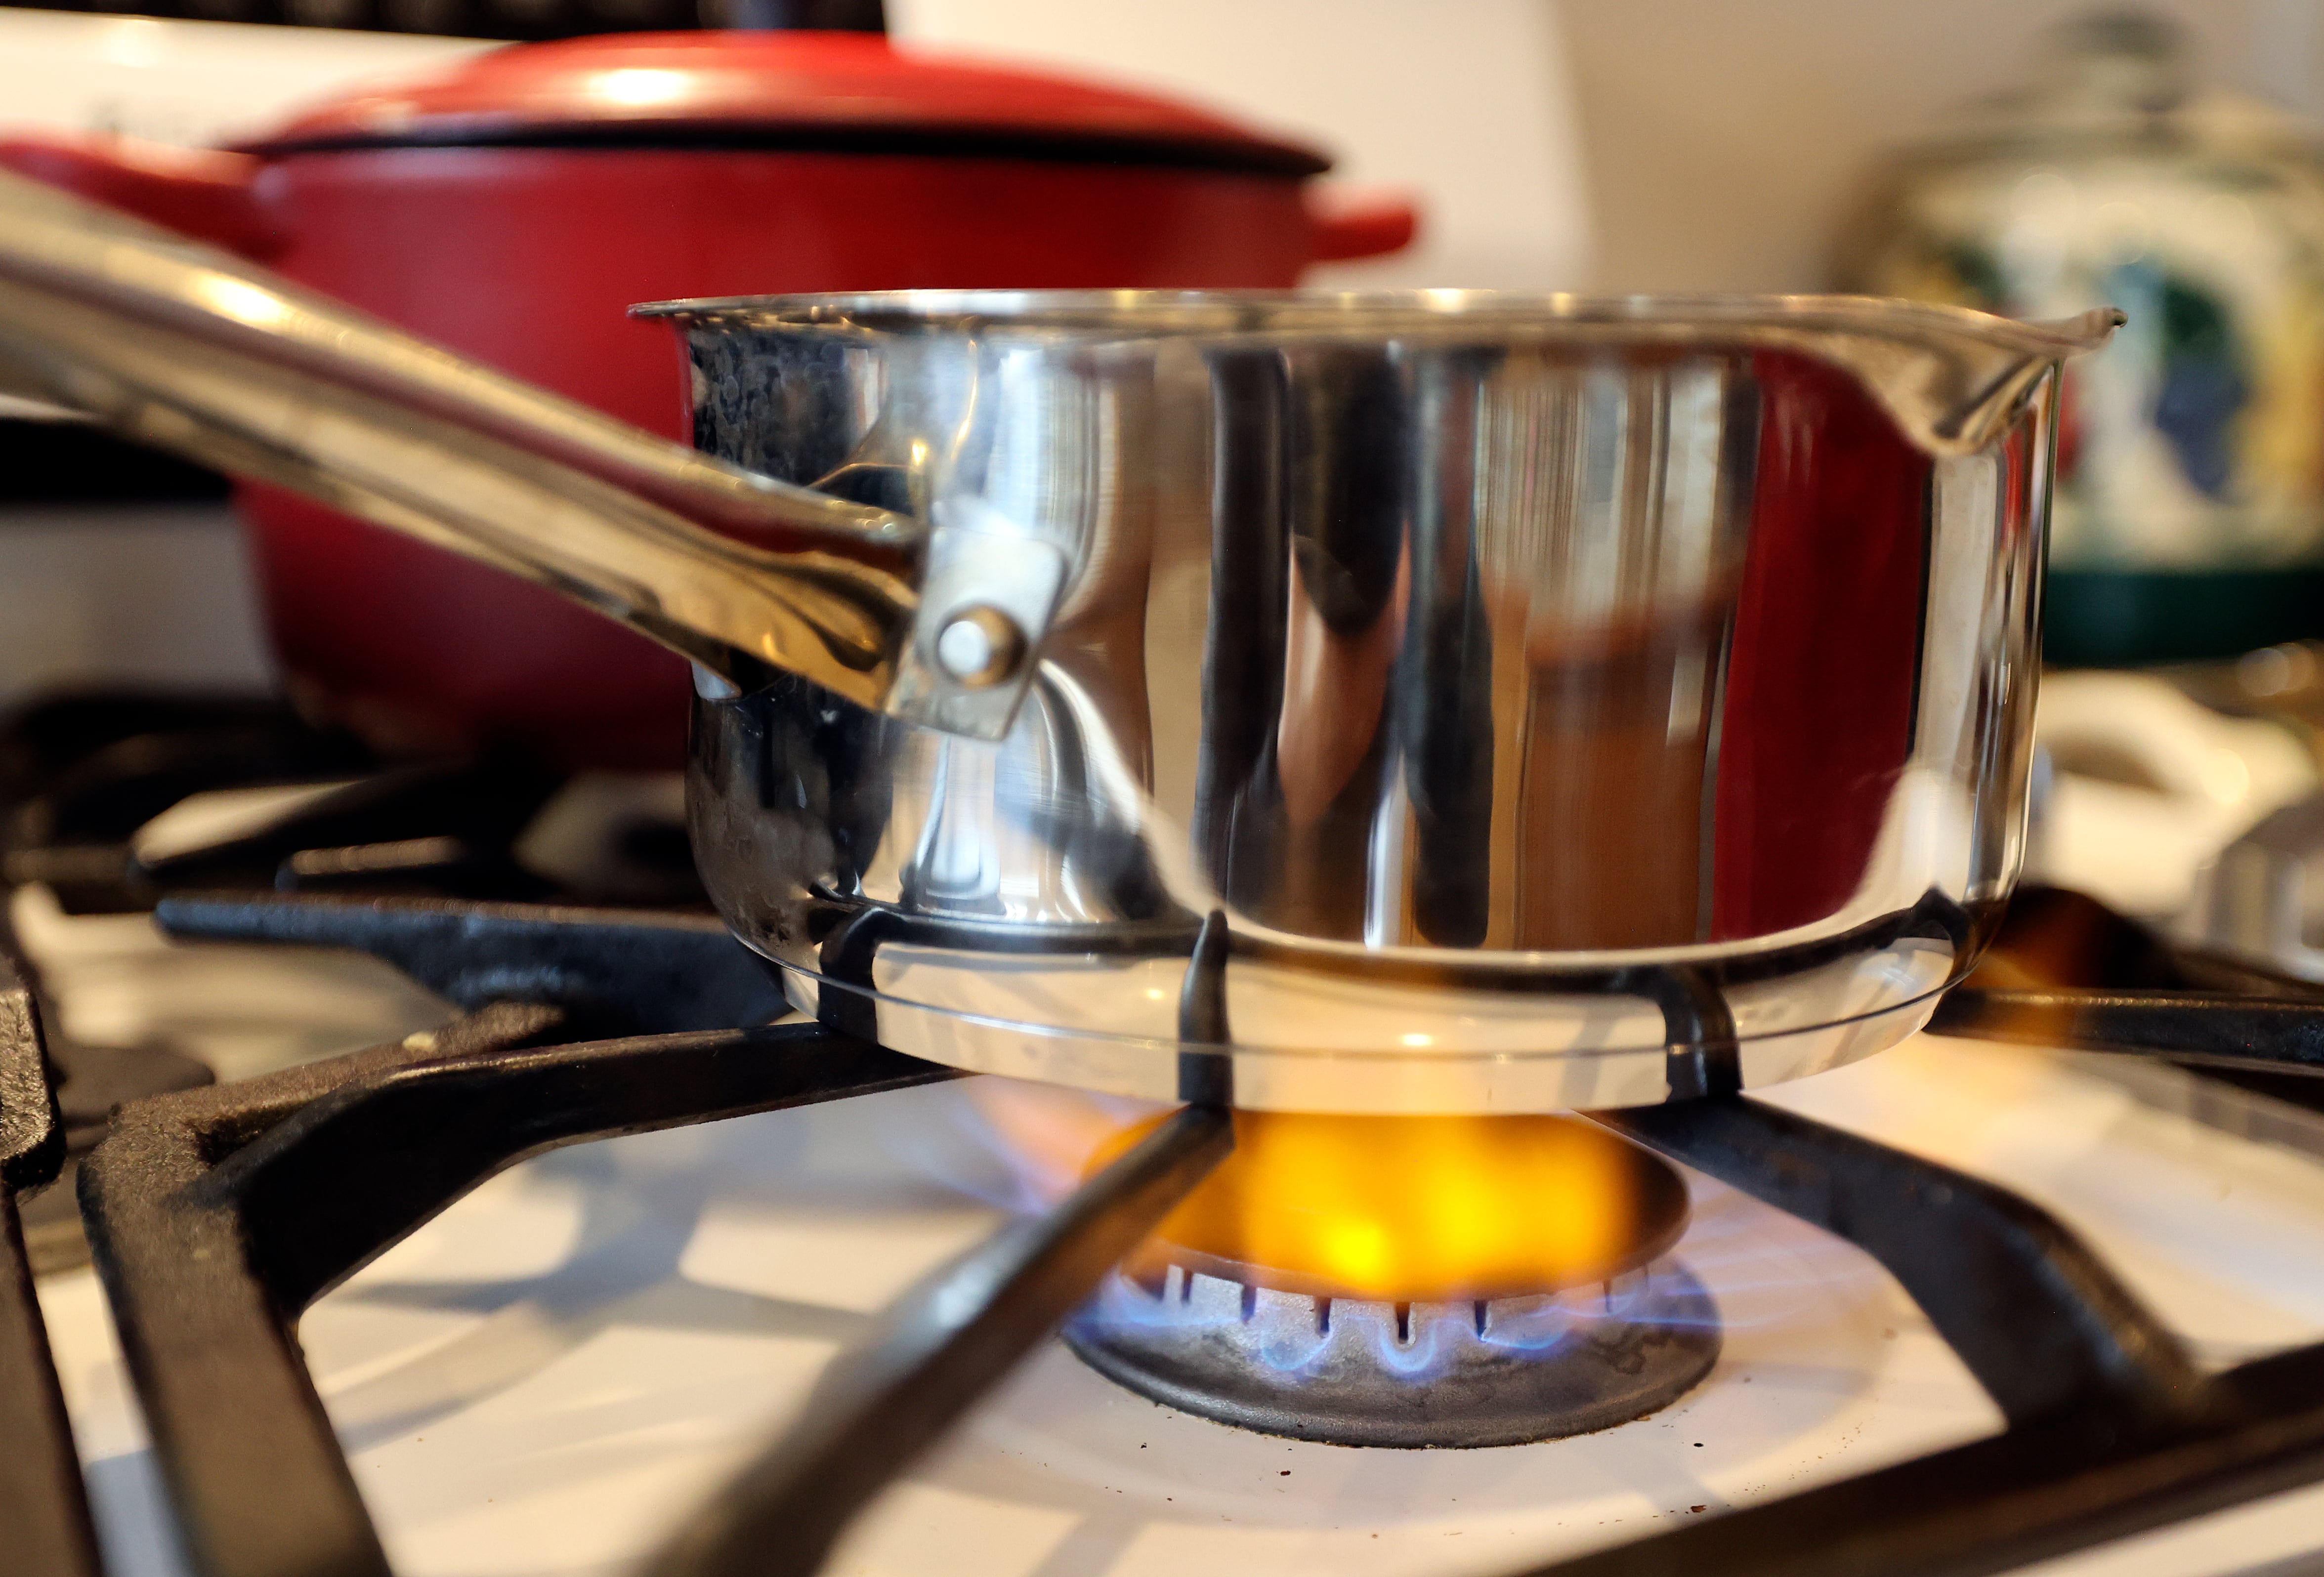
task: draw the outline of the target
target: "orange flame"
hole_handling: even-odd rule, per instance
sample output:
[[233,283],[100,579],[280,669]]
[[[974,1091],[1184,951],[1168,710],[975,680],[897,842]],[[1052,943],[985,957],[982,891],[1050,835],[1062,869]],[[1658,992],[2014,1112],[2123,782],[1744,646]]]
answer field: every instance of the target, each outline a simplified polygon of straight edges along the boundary
[[[1445,1301],[1521,1295],[1591,1284],[1652,1258],[1675,1240],[1686,1219],[1685,1186],[1667,1169],[1623,1139],[1588,1121],[1558,1116],[1388,1117],[1241,1112],[1235,1114],[1235,1151],[1177,1207],[1126,1263],[1130,1274],[1152,1279],[1172,1262],[1200,1270],[1225,1262],[1260,1285],[1315,1295],[1388,1301]],[[1089,1174],[1116,1157],[1162,1120],[1158,1115],[1126,1127],[1097,1103],[1066,1092],[982,1083],[979,1103],[1012,1144],[1042,1168]]]

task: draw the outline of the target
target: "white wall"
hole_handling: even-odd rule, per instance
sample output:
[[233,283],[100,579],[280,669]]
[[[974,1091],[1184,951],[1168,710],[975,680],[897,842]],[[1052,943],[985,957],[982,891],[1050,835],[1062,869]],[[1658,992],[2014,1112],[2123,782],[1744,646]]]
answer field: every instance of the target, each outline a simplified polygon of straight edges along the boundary
[[0,7],[0,128],[32,125],[122,132],[151,140],[197,146],[261,129],[296,106],[383,74],[403,74],[436,60],[488,47],[471,41],[234,23],[174,21]]
[[[1209,101],[1259,123],[1302,132],[1338,151],[1349,179],[1402,181],[1425,189],[1435,211],[1435,234],[1399,263],[1327,271],[1323,281],[1569,287],[1607,290],[1812,290],[1822,285],[1829,241],[1850,191],[1883,150],[1906,141],[1946,107],[2016,81],[2048,27],[2124,0],[887,0],[899,36],[1041,58]],[[2324,0],[2142,0],[2187,30],[2202,78],[2324,115]]]
[[272,683],[252,581],[230,513],[222,504],[60,507],[21,506],[0,512],[0,706],[55,685],[114,683],[256,690]]
[[[1906,140],[1943,108],[2016,82],[2050,26],[2123,3],[2119,0],[1558,0],[1593,204],[1593,287],[1618,290],[1812,290],[1823,285],[1825,252],[1850,189],[1883,149]],[[2311,113],[2324,108],[2318,0],[2141,0],[2137,8],[2172,18],[2186,29],[2202,79],[2265,95]]]
[[901,39],[1042,61],[1206,103],[1261,126],[1290,131],[1335,154],[1339,180],[1417,189],[1427,208],[1422,244],[1397,259],[1320,270],[1316,283],[1562,289],[1578,284],[1587,265],[1587,219],[1555,13],[1544,0],[886,0],[892,32]]

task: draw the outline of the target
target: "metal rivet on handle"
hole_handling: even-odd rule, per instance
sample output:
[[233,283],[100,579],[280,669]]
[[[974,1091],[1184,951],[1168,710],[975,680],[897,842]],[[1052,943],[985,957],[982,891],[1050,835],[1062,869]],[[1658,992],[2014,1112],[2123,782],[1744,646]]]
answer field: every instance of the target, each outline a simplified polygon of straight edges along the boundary
[[933,642],[936,666],[952,680],[972,688],[986,687],[1005,679],[1016,669],[1027,645],[1020,629],[1007,614],[988,604],[977,604],[957,611],[946,622]]

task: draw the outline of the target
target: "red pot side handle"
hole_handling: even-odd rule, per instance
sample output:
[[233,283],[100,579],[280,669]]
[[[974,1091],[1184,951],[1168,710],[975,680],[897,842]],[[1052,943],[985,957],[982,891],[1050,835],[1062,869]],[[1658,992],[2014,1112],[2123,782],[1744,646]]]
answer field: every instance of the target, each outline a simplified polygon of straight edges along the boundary
[[0,167],[257,261],[280,252],[286,238],[258,201],[253,183],[262,161],[249,155],[205,150],[190,150],[112,135],[35,132],[0,138]]
[[1335,192],[1327,187],[1308,199],[1313,228],[1312,259],[1319,263],[1384,256],[1402,250],[1413,243],[1419,232],[1421,214],[1412,195],[1399,191]]

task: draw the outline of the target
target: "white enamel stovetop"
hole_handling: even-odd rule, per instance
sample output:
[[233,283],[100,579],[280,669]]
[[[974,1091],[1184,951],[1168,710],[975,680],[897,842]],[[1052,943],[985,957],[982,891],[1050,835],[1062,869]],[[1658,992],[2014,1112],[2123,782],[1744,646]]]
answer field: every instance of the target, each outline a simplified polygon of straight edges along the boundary
[[[798,1404],[821,1368],[902,1286],[992,1227],[1007,1191],[960,1084],[573,1148],[493,1179],[315,1307],[300,1329],[314,1370],[399,1572],[409,1577],[556,1577],[620,1571]],[[1698,1177],[1695,1225],[1680,1252],[1712,1290],[1729,1323],[1724,1357],[1705,1386],[1665,1413],[1596,1436],[1480,1452],[1359,1451],[1278,1441],[1169,1412],[1115,1388],[1051,1343],[877,1504],[834,1559],[837,1573],[1053,1577],[1261,1573],[1485,1573],[1513,1570],[1977,1436],[1999,1419],[1893,1283],[1857,1251]],[[2065,1062],[2020,1051],[1922,1038],[1870,1062],[1778,1091],[1784,1104],[2005,1180],[2061,1213],[2212,1360],[2324,1336],[2324,1163],[2202,1128]],[[79,1030],[194,1048],[247,1068],[315,1050],[314,1014],[351,1044],[416,1028],[444,1011],[370,963],[320,954],[163,951],[140,918],[65,919],[23,893],[15,916]],[[41,1288],[115,1577],[184,1572],[94,1277],[83,1270]],[[2038,1570],[2077,1577],[2203,1577],[2308,1569],[2290,1559],[2324,1547],[2324,1489],[2282,1498]]]

